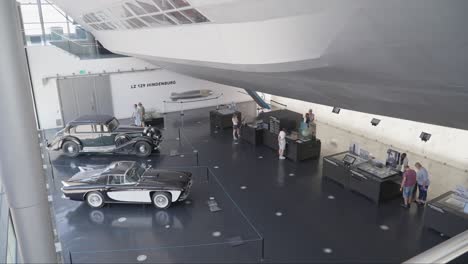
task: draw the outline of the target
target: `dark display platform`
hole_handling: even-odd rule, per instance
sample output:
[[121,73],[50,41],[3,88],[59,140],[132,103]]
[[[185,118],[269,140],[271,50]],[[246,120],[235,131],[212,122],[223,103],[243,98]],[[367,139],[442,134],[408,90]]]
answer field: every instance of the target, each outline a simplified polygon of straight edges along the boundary
[[453,191],[450,191],[428,202],[426,207],[424,219],[424,226],[435,230],[438,232],[451,237],[468,230],[468,214],[464,212],[464,207]]
[[243,125],[241,129],[241,139],[245,140],[246,141],[253,145],[261,145],[263,142],[263,134],[265,130],[261,128],[255,127],[257,126],[247,125]]
[[144,121],[146,126],[150,126],[160,128],[164,128],[164,117],[159,117],[155,118],[148,118]]
[[[317,159],[320,157],[321,145],[321,141],[317,139],[311,139],[307,141],[299,142],[288,137],[286,137],[286,142],[285,157],[292,160],[296,162],[305,160],[310,159]],[[274,150],[279,150],[278,141],[278,134],[273,133],[267,130],[264,130],[263,135],[263,144],[268,147]]]
[[239,123],[240,124],[242,120],[242,114],[241,112],[228,109],[223,109],[219,110],[214,110],[210,111],[210,118],[211,130],[217,129],[221,129],[232,128],[233,124],[232,123],[232,118],[233,114],[237,114],[238,115]]
[[[328,156],[323,158],[323,176],[336,182],[343,186],[345,188],[360,194],[366,197],[377,204],[383,201],[391,199],[400,196],[400,187],[399,182],[401,178],[398,171],[388,168],[379,168],[364,160],[348,152],[344,152]],[[343,159],[347,154],[357,159],[352,166],[348,166],[344,164]]]

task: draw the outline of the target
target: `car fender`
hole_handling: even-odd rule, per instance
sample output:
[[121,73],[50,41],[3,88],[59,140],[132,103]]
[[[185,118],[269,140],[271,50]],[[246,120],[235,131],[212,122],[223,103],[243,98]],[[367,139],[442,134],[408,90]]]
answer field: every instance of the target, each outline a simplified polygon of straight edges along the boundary
[[151,146],[155,145],[153,143],[153,140],[149,137],[145,136],[141,136],[139,137],[133,138],[132,141],[134,144],[140,141],[143,141],[148,142]]
[[76,143],[80,148],[81,151],[83,148],[83,146],[81,142],[78,138],[71,136],[66,136],[62,138],[59,143],[59,148],[61,149],[63,145],[66,141],[72,141]]

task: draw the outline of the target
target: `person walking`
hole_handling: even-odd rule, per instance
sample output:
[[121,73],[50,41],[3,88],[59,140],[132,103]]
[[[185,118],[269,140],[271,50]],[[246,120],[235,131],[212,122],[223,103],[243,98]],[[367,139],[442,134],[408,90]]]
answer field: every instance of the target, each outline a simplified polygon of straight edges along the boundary
[[141,102],[138,103],[138,108],[140,115],[140,122],[141,122],[140,126],[143,127],[145,126],[145,108]]
[[233,140],[238,140],[238,139],[240,136],[240,128],[238,115],[236,113],[232,115],[233,132]]
[[278,138],[279,150],[278,152],[280,161],[285,159],[284,154],[285,149],[286,145],[286,133],[284,128],[282,128],[279,133]]
[[405,167],[405,171],[403,174],[403,178],[401,183],[400,190],[402,192],[403,196],[404,202],[401,206],[405,208],[410,208],[410,205],[412,201],[412,197],[413,193],[416,183],[416,172],[407,165]]
[[420,205],[425,205],[427,197],[427,194],[428,188],[430,184],[429,175],[426,169],[418,162],[416,162],[415,165],[417,172],[416,173],[417,177],[418,195],[419,193],[417,200],[416,198],[416,203]]

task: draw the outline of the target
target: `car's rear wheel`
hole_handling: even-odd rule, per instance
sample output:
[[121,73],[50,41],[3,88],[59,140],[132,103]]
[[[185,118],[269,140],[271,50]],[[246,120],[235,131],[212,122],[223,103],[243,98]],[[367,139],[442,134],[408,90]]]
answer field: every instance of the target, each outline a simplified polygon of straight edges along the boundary
[[137,156],[140,157],[147,157],[151,154],[152,150],[151,146],[148,142],[144,141],[140,141],[135,144],[135,151]]
[[104,204],[104,198],[102,194],[98,192],[91,192],[87,194],[86,199],[88,205],[93,208],[101,208]]
[[160,209],[165,209],[171,206],[171,196],[169,193],[165,192],[156,192],[155,194],[154,192],[152,199],[154,206]]
[[76,142],[72,141],[67,141],[63,144],[62,149],[63,152],[66,156],[71,157],[77,157],[79,153],[79,146]]

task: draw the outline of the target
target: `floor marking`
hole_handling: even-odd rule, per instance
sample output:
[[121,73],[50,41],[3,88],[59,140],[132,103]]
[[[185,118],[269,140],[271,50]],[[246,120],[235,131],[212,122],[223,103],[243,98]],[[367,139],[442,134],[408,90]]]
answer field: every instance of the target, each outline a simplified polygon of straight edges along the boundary
[[215,169],[218,169],[220,167],[218,166],[214,166]]
[[259,156],[258,159],[263,159],[263,156]]
[[137,260],[138,262],[142,262],[147,260],[147,256],[145,255],[139,255],[138,257],[137,255]]
[[379,225],[380,229],[386,231],[390,229],[387,225],[380,225],[380,227]]
[[220,237],[221,236],[221,232],[217,231],[216,231],[212,233],[212,236],[215,237]]
[[168,229],[170,228],[170,225],[166,225],[165,228]]
[[193,153],[198,153],[198,150],[193,150]]
[[186,202],[184,203],[188,205],[192,203],[191,202],[190,200],[186,200],[188,201],[184,201]]
[[180,155],[181,158],[185,157],[185,155]]
[[50,195],[48,195],[48,201],[51,202],[53,201],[53,197]]
[[118,219],[118,223],[119,221],[121,223],[126,221],[128,219],[124,217],[122,217]]
[[60,242],[58,242],[56,243],[55,244],[56,251],[57,253],[62,251],[62,247]]
[[330,254],[334,251],[330,248],[325,248],[324,247],[323,252],[327,254]]
[[244,190],[248,188],[246,186],[242,186],[241,185],[240,189]]
[[279,217],[283,215],[282,212],[276,212],[275,215]]
[[42,166],[45,171],[47,169],[47,165],[44,165]]
[[330,195],[329,194],[328,199],[332,200],[336,198],[332,195]]
[[289,176],[292,177],[296,175],[294,173],[290,173]]

